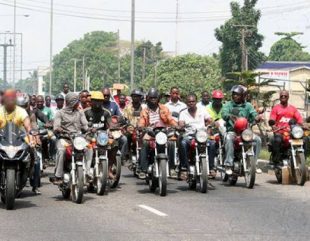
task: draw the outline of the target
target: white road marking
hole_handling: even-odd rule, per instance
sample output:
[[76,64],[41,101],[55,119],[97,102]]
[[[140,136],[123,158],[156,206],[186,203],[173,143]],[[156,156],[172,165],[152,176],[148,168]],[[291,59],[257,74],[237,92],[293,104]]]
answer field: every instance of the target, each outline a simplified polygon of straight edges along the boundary
[[158,210],[153,208],[146,205],[138,205],[139,207],[149,211],[159,216],[166,217],[164,216],[168,216],[168,215]]

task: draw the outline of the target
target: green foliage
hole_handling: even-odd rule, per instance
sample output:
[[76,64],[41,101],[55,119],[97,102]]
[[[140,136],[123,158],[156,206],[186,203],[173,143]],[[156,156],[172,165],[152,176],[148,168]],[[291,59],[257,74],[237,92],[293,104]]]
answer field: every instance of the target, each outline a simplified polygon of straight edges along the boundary
[[285,36],[272,45],[268,59],[272,61],[309,61],[310,59],[310,54],[304,51],[304,46],[303,46],[295,40],[292,38],[295,36],[303,34],[303,33],[298,32],[286,33],[280,33],[278,32],[274,34],[281,36]]
[[[207,56],[202,56],[194,54],[189,54],[180,56],[170,58],[160,62],[158,65],[156,73],[150,74],[147,79],[143,86],[147,88],[151,86],[157,86],[161,92],[168,92],[172,86],[178,86],[182,92],[186,93],[190,92],[201,93],[201,91],[206,89],[210,91],[221,87],[219,63],[215,58]],[[155,81],[155,76],[156,78],[156,84]]]
[[265,58],[264,54],[258,50],[262,45],[263,37],[258,31],[257,26],[260,19],[261,15],[260,11],[255,9],[255,6],[258,0],[244,0],[244,5],[241,7],[239,3],[235,2],[231,2],[231,8],[232,18],[227,21],[221,26],[215,30],[215,36],[218,41],[222,42],[219,55],[220,59],[220,65],[222,70],[222,74],[224,75],[229,72],[241,71],[242,52],[240,44],[241,36],[240,27],[235,25],[248,25],[252,27],[247,27],[245,42],[248,50],[249,68],[251,70],[256,68]]

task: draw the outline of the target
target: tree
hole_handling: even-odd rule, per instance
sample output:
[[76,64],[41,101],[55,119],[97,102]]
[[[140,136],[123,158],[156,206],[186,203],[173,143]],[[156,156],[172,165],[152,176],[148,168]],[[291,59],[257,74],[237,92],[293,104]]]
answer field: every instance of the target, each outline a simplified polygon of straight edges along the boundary
[[279,36],[283,36],[283,37],[272,45],[268,59],[268,60],[275,61],[310,61],[310,54],[306,52],[302,49],[306,48],[303,46],[292,37],[304,34],[300,32],[297,32],[285,33],[279,32],[274,33]]
[[218,41],[222,42],[219,55],[220,57],[220,65],[224,76],[227,72],[241,71],[242,53],[240,43],[241,38],[240,25],[247,25],[245,37],[245,45],[247,46],[248,54],[248,63],[250,70],[255,69],[265,58],[263,53],[258,50],[262,46],[263,36],[259,34],[257,28],[261,15],[260,11],[255,9],[255,6],[258,0],[244,0],[244,4],[242,8],[239,3],[235,2],[231,2],[231,10],[232,18],[227,21],[221,26],[215,30],[215,36]]
[[189,54],[185,55],[179,56],[173,58],[169,58],[160,62],[157,66],[156,70],[147,77],[146,83],[144,83],[143,87],[147,88],[151,86],[157,86],[160,91],[164,92],[168,92],[172,86],[178,86],[182,91],[187,93],[190,92],[201,93],[202,90],[206,90],[210,91],[221,87],[219,63],[215,58],[207,56],[202,56],[195,54]]
[[16,84],[16,89],[21,90],[23,92],[30,94],[35,94],[37,93],[37,89],[35,87],[37,86],[38,76],[38,72],[36,71],[31,72],[29,73],[30,75],[28,78],[19,80]]

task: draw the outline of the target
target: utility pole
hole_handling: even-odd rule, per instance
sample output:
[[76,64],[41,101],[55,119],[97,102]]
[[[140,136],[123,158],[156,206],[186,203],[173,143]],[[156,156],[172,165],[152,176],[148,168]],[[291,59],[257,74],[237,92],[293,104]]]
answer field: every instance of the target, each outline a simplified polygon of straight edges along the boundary
[[178,27],[179,11],[179,0],[176,0],[176,28],[175,32],[176,30],[175,35],[175,56],[179,55],[178,54]]
[[74,60],[74,74],[73,79],[74,77],[74,92],[76,92],[76,86],[77,72],[77,59],[76,58],[72,59]]
[[120,33],[119,28],[117,33],[118,39],[118,81],[120,84],[121,80],[121,72],[120,74],[121,70],[121,65],[120,50]]
[[13,88],[15,88],[16,69],[16,0],[14,0],[14,15],[13,32],[13,46],[14,44],[13,49],[13,78],[12,80]]
[[10,47],[14,47],[13,43],[12,45],[10,40],[10,44],[0,44],[0,47],[3,47],[4,51],[3,62],[3,79],[4,83],[7,83],[7,48]]
[[142,69],[143,67],[142,72],[142,82],[144,82],[145,78],[146,71],[145,66],[146,68],[146,48],[143,48],[143,64]]
[[86,85],[85,74],[85,54],[82,59],[82,76],[83,80],[82,81],[83,85],[83,89],[86,89]]
[[52,74],[53,68],[52,64],[53,52],[53,0],[51,0],[50,13],[50,55],[49,72],[49,93],[50,97],[52,93]]
[[131,3],[132,3],[131,10],[131,72],[130,76],[131,90],[133,90],[134,86],[134,66],[135,48],[135,0],[132,0]]
[[245,40],[246,38],[246,37],[250,36],[252,32],[248,29],[251,28],[256,28],[256,26],[252,25],[232,25],[235,27],[240,28],[241,37],[240,42],[241,49],[242,53],[241,70],[242,72],[247,71],[248,71],[248,51]]

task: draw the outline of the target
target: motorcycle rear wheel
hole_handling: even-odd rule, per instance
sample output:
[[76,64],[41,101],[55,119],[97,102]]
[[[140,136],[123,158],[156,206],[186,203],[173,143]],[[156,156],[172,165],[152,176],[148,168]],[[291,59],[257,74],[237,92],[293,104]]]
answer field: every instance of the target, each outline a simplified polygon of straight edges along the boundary
[[98,168],[99,176],[95,179],[97,179],[97,195],[105,195],[103,194],[107,191],[106,190],[108,179],[108,161],[106,160],[99,162]]
[[121,172],[121,168],[122,164],[121,159],[119,155],[117,155],[116,158],[116,162],[112,168],[113,170],[115,167],[116,172],[115,170],[115,178],[112,182],[111,184],[111,188],[116,188],[118,185],[120,180]]
[[77,168],[75,172],[76,178],[76,184],[74,185],[72,185],[72,201],[78,204],[81,204],[83,200],[84,188],[84,182],[83,167],[81,166],[77,166]]
[[200,189],[201,193],[206,193],[208,190],[208,177],[207,162],[206,158],[201,158],[200,163],[200,167],[201,175],[199,177],[200,185]]
[[6,172],[6,176],[5,195],[5,206],[7,210],[11,210],[14,209],[15,203],[16,188],[15,169],[7,169]]
[[294,174],[296,181],[297,184],[301,186],[302,186],[305,184],[307,177],[307,168],[305,164],[305,154],[302,152],[297,152],[296,157],[296,162],[297,166],[295,167],[294,168]]
[[246,158],[248,171],[244,170],[245,171],[244,178],[245,176],[246,187],[250,189],[252,189],[254,187],[256,176],[256,161],[254,157],[255,156],[247,156]]
[[62,190],[62,195],[64,199],[69,199],[71,192],[70,188],[66,188],[65,190]]
[[160,196],[166,196],[167,192],[167,160],[165,159],[160,159],[159,162],[159,178],[158,182],[159,186],[159,192]]
[[238,179],[238,176],[234,175],[230,175],[232,176],[228,176],[228,181],[231,186],[233,186],[237,183]]

